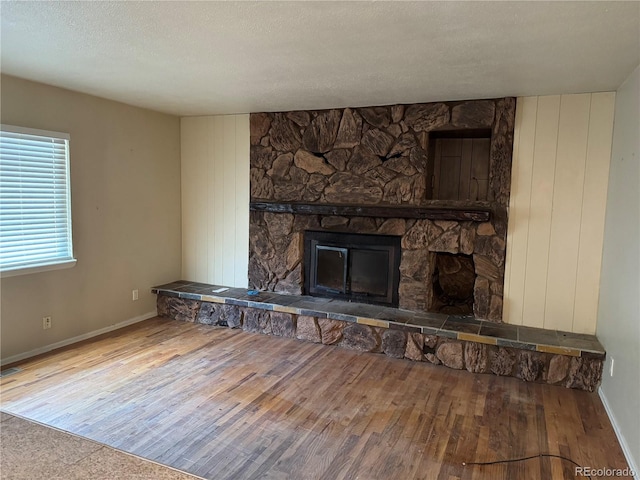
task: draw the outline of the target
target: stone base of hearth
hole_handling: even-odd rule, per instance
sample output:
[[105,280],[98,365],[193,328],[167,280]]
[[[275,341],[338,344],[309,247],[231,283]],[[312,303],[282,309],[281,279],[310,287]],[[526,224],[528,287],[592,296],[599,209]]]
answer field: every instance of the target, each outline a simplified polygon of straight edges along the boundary
[[590,391],[594,391],[600,383],[605,355],[603,348],[593,335],[583,335],[480,321],[473,318],[431,314],[303,296],[284,295],[265,292],[250,297],[245,289],[223,287],[193,282],[180,281],[152,288],[157,295],[158,315],[182,321],[234,328],[241,328],[246,331],[344,347],[370,353],[383,353],[391,357],[426,362],[455,369],[465,369],[473,373],[488,373],[519,378],[525,381],[546,383]]

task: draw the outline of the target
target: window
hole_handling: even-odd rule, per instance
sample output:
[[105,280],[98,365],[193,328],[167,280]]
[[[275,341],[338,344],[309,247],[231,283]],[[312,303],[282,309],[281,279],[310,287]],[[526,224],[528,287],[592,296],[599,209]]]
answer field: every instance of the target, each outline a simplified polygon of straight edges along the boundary
[[0,270],[3,276],[8,276],[71,266],[75,264],[72,243],[69,162],[69,134],[52,132],[2,125],[0,129]]

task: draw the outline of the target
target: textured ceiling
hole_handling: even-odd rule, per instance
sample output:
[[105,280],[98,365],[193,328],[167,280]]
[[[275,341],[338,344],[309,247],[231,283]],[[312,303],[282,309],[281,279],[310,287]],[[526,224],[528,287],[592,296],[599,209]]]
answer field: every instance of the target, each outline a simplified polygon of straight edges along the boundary
[[193,115],[358,106],[523,95],[615,90],[640,61],[640,2],[139,2],[1,2],[1,66],[4,73],[178,115]]

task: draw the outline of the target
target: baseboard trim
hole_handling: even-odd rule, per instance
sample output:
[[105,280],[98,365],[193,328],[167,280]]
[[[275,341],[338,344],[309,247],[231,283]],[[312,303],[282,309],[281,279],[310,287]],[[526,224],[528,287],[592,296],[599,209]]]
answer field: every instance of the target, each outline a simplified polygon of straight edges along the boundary
[[636,480],[640,480],[640,471],[633,458],[630,450],[616,420],[616,418],[610,406],[601,386],[598,390],[598,393],[618,439],[629,467],[635,474],[634,479]]
[[91,338],[121,328],[146,320],[153,317],[157,316],[157,311],[155,310],[103,328],[67,339],[32,350],[6,358],[0,359],[0,366],[2,366],[27,359],[35,356]]

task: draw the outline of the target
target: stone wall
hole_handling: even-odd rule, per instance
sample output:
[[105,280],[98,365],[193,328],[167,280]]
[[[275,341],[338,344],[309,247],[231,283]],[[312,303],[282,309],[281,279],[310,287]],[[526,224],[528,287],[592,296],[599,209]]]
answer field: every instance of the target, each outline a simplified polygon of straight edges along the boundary
[[318,230],[336,230],[353,233],[373,233],[401,236],[402,254],[400,268],[399,299],[401,308],[419,311],[429,311],[433,301],[433,290],[431,282],[435,265],[435,252],[472,255],[476,276],[474,291],[474,313],[477,318],[501,321],[505,246],[504,239],[497,235],[491,223],[393,219],[379,219],[359,217],[344,217],[252,212],[250,227],[250,284],[258,289],[293,294],[302,294],[303,277],[302,266],[303,233],[305,229]]
[[[258,201],[372,205],[402,205],[419,206],[438,202],[427,198],[427,173],[433,160],[429,156],[429,131],[485,128],[491,130],[489,201],[482,204],[492,209],[492,219],[485,223],[308,215],[252,212],[250,218],[249,284],[254,288],[293,294],[302,294],[303,231],[309,229],[402,235],[402,255],[399,294],[401,308],[428,311],[431,306],[434,252],[462,253],[473,256],[477,277],[474,290],[474,314],[481,319],[501,321],[506,231],[515,109],[515,98],[492,100],[436,103],[319,111],[251,114],[251,201]],[[462,206],[465,202],[447,202]]]
[[429,335],[411,331],[409,326],[404,331],[330,319],[224,304],[202,302],[195,300],[158,295],[158,315],[182,321],[244,329],[249,332],[293,338],[306,341],[344,347],[364,352],[383,353],[391,357],[429,363],[474,373],[484,373],[515,377],[530,382],[539,382],[590,391],[595,391],[601,380],[603,360],[602,356],[583,354],[579,357],[464,341],[436,335]]

